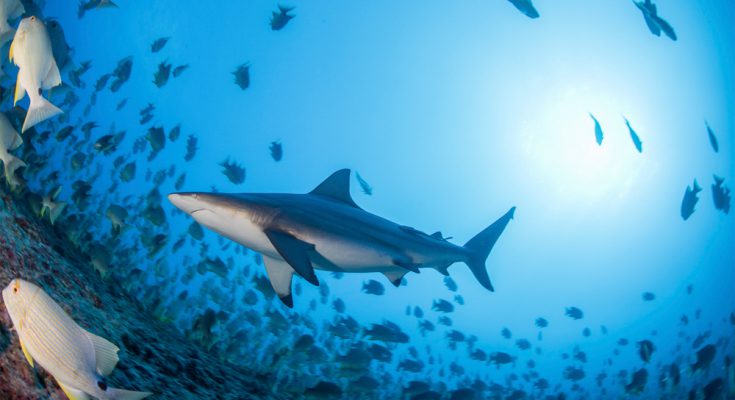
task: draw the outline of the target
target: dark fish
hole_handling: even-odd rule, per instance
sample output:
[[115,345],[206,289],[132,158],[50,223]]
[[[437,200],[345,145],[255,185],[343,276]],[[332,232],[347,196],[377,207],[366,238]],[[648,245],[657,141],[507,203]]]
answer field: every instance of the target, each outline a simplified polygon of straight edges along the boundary
[[627,118],[624,118],[627,127],[628,127],[631,138],[636,148],[639,152],[642,152],[642,142],[639,137],[637,133],[635,131],[631,126]]
[[649,0],[646,0],[638,2],[634,1],[634,3],[642,13],[649,31],[656,36],[660,36],[662,30],[666,36],[675,41],[677,40],[677,36],[673,29],[667,21],[658,16],[657,9],[655,5]]
[[113,92],[117,92],[125,82],[127,82],[131,74],[132,70],[133,60],[132,56],[128,56],[118,61],[118,63],[113,73],[116,78],[111,85],[110,90]]
[[655,294],[651,292],[644,292],[642,295],[642,299],[645,301],[651,301],[655,300]]
[[435,328],[434,324],[427,320],[422,320],[420,321],[419,322],[419,330],[420,330],[422,334],[424,334],[428,331],[434,332]]
[[447,276],[445,276],[443,280],[445,285],[450,291],[455,292],[459,289],[456,283],[451,277]]
[[716,154],[719,150],[719,147],[717,139],[714,133],[707,122],[705,121],[707,133],[711,146]]
[[197,143],[198,141],[196,137],[192,135],[189,135],[187,139],[186,152],[186,153],[184,158],[187,162],[192,160],[196,154],[197,148],[198,150]]
[[279,11],[272,12],[272,16],[270,21],[270,25],[272,30],[277,31],[283,29],[287,24],[290,20],[294,18],[293,16],[288,14],[288,12],[292,11],[294,7],[286,7],[278,4]]
[[243,90],[248,88],[250,84],[250,71],[249,73],[250,63],[244,63],[238,67],[232,73],[234,76],[234,82]]
[[417,318],[423,318],[424,314],[423,310],[420,307],[416,306],[415,308],[414,306],[413,315]]
[[515,362],[516,358],[507,353],[503,352],[492,352],[489,357],[489,362],[498,366],[513,363]]
[[333,301],[332,306],[335,311],[339,313],[344,313],[346,308],[344,301],[338,298]]
[[80,67],[76,69],[69,72],[68,77],[73,86],[80,88],[84,87],[84,82],[81,81],[81,76],[87,72],[91,67],[91,61],[82,61]]
[[134,161],[129,163],[124,166],[120,173],[120,179],[124,182],[128,182],[132,181],[135,177],[136,173],[136,164]]
[[533,5],[532,0],[509,0],[518,10],[528,17],[532,19],[538,18],[540,15]]
[[566,379],[575,382],[584,379],[585,375],[585,373],[583,369],[572,366],[568,366],[564,371],[563,373],[564,379]]
[[170,76],[172,65],[167,63],[166,61],[162,61],[159,65],[157,70],[154,75],[153,83],[159,88],[163,87],[167,83]]
[[516,345],[519,349],[523,350],[527,350],[531,348],[531,343],[526,339],[519,339],[517,340],[516,341]]
[[363,179],[359,173],[360,172],[355,172],[355,176],[364,194],[368,195],[372,195],[372,187]]
[[150,155],[149,153],[148,161],[153,160],[156,156],[165,146],[166,141],[165,132],[162,127],[151,127],[148,131],[146,138],[152,149]]
[[170,38],[171,37],[163,37],[156,39],[151,45],[151,52],[154,53],[159,52],[166,45]]
[[168,137],[171,142],[175,142],[180,136],[180,134],[181,130],[180,125],[176,125],[169,133]]
[[432,304],[432,310],[447,313],[453,312],[454,311],[454,307],[451,303],[447,301],[442,299],[437,299],[439,300],[434,300]]
[[385,291],[384,286],[379,282],[371,279],[365,282],[363,282],[362,289],[364,293],[376,295],[383,295]]
[[108,80],[114,75],[107,73],[109,74],[103,74],[97,81],[95,85],[95,91],[98,92],[102,90],[106,87]]
[[119,101],[116,107],[116,110],[119,111],[123,109],[127,103],[127,98],[123,98],[125,99],[120,100],[120,103]]
[[510,339],[512,338],[512,334],[510,330],[506,327],[501,330],[501,336],[506,339]]
[[452,326],[453,324],[452,320],[447,316],[440,316],[438,319],[438,323],[445,326]]
[[189,66],[188,64],[183,64],[185,65],[180,65],[174,68],[172,72],[172,76],[175,78],[179,77]]
[[245,181],[246,173],[245,169],[240,165],[228,159],[219,164],[223,169],[223,173],[232,183],[237,184],[241,184]]
[[652,342],[648,340],[638,341],[638,350],[640,358],[646,363],[650,361],[652,354],[655,350],[655,348]]
[[725,213],[728,214],[729,212],[731,200],[731,193],[730,189],[723,185],[725,179],[714,175],[715,182],[712,186],[713,201],[716,209]]
[[567,307],[565,311],[565,315],[575,320],[583,319],[584,315],[582,311],[582,310],[576,307],[572,306],[573,307]]
[[631,382],[626,385],[625,386],[626,393],[633,395],[637,395],[643,392],[647,383],[648,373],[645,368],[641,368],[634,373]]
[[696,362],[690,366],[692,373],[708,369],[710,365],[714,359],[716,354],[716,348],[713,344],[708,344],[697,351],[696,355],[697,357]]
[[283,156],[283,151],[282,144],[278,141],[272,141],[269,148],[270,150],[271,156],[275,162],[280,162]]
[[693,188],[687,186],[681,205],[681,216],[683,220],[687,220],[695,211],[695,207],[699,199],[698,194],[702,190],[697,183],[696,178],[693,183]]
[[601,145],[603,140],[604,135],[600,124],[596,117],[590,113],[590,117],[593,119],[594,123],[594,128],[596,141],[598,145]]
[[544,318],[540,317],[535,320],[535,325],[539,328],[544,328],[548,327],[548,321]]

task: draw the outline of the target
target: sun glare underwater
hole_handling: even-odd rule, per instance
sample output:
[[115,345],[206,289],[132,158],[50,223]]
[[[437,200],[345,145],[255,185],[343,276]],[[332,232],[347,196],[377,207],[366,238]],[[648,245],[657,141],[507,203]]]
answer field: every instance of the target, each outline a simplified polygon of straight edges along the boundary
[[614,0],[328,1],[259,1],[0,0],[0,156],[3,166],[0,209],[0,399],[256,399],[735,399],[735,225],[730,208],[735,172],[735,3],[731,1]]

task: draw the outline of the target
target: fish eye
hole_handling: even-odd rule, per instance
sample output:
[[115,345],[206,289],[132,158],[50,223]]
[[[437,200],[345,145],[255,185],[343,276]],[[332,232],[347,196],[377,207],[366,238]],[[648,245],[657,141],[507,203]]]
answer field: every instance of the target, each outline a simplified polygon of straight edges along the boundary
[[19,283],[17,282],[13,284],[13,294],[18,293],[19,287]]
[[31,16],[30,19],[31,21],[35,21],[36,19],[36,17],[35,16]]

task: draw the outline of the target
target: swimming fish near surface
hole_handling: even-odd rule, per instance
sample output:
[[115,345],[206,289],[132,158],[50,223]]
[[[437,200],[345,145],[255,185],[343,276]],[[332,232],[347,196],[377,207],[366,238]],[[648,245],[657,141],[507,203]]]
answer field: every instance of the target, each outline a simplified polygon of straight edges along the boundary
[[494,290],[486,270],[485,261],[491,250],[514,215],[515,206],[463,246],[458,246],[434,235],[429,235],[407,226],[400,225],[364,211],[352,199],[349,188],[350,169],[343,169],[334,173],[308,194],[229,194],[206,192],[171,193],[168,197],[173,204],[206,227],[262,254],[271,283],[279,298],[289,307],[293,306],[291,287],[292,276],[296,273],[314,285],[320,285],[313,268],[339,272],[382,272],[394,285],[398,286],[407,272],[419,272],[420,268],[432,268],[448,276],[448,267],[457,261],[466,263],[479,283],[490,291]]
[[129,400],[146,398],[152,393],[130,391],[108,387],[106,378],[114,369],[118,361],[117,353],[119,348],[105,339],[84,330],[47,294],[39,286],[21,279],[13,279],[2,292],[2,297],[20,341],[22,350],[31,367],[36,363],[45,369],[56,381],[69,398],[73,400],[87,399],[91,396],[100,399],[122,399]]
[[30,104],[22,127],[21,133],[40,122],[59,114],[63,112],[42,96],[41,92],[42,88],[47,90],[61,84],[61,76],[55,60],[52,54],[51,42],[45,24],[34,15],[21,20],[10,48],[9,57],[19,68],[14,97],[14,104],[24,97],[27,91],[30,100]]

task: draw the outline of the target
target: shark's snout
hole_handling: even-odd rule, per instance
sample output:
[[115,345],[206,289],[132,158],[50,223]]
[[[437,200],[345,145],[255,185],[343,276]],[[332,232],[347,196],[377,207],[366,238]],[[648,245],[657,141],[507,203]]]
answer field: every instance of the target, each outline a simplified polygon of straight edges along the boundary
[[192,214],[194,212],[205,208],[204,201],[200,198],[201,196],[197,193],[173,193],[168,195],[169,201],[175,206],[188,214]]

